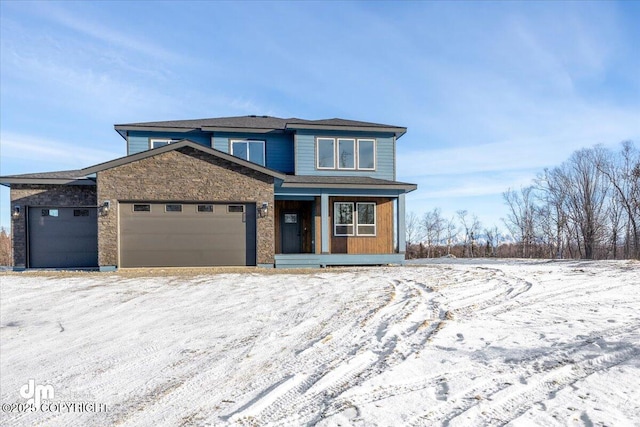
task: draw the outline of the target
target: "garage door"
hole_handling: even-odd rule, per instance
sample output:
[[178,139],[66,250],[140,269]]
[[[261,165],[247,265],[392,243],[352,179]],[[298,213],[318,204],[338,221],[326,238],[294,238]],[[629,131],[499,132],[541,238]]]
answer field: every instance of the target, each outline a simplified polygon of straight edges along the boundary
[[98,263],[97,242],[97,208],[80,207],[76,208],[62,207],[30,207],[28,210],[29,268],[52,268],[97,267]]
[[256,213],[255,204],[157,203],[136,202],[119,204],[120,220],[120,267],[148,267],[173,266],[177,267],[202,266],[240,266],[256,264]]

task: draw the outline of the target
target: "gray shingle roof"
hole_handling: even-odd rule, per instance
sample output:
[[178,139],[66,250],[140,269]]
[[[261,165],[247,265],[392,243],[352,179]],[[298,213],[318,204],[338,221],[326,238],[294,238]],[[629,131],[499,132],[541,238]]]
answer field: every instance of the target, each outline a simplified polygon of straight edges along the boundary
[[57,171],[49,172],[33,173],[3,176],[3,178],[22,178],[45,179],[76,179],[83,178],[87,175],[81,170],[67,170],[65,171]]
[[205,129],[227,128],[232,129],[260,129],[283,130],[297,128],[333,128],[340,129],[349,128],[353,130],[361,129],[376,130],[396,133],[398,137],[406,132],[406,128],[398,126],[336,118],[316,120],[308,120],[296,118],[281,118],[266,116],[249,115],[245,116],[198,119],[132,123],[114,125],[117,131],[145,128],[149,129],[158,128],[179,130]]
[[386,188],[404,189],[410,191],[414,190],[418,187],[414,184],[402,182],[386,180],[361,176],[311,176],[287,175],[284,180],[283,187],[328,187],[351,188],[363,188],[367,187]]
[[95,180],[91,178],[87,178],[88,174],[83,171],[85,170],[68,170],[64,171],[61,171],[34,173],[2,176],[0,178],[0,185],[10,186],[10,184],[56,184],[91,185],[95,185]]
[[240,116],[238,117],[228,117],[185,120],[180,120],[134,123],[116,125],[116,127],[126,127],[130,126],[141,127],[167,127],[174,128],[197,129],[204,127],[218,127],[241,128],[261,128],[284,129],[288,120],[296,121],[300,119],[285,119],[266,116]]

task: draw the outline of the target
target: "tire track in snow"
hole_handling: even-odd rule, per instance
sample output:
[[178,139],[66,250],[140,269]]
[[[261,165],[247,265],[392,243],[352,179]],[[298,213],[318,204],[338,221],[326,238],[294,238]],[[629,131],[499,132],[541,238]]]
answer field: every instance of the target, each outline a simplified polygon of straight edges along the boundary
[[566,387],[599,371],[605,371],[640,355],[640,350],[633,347],[626,347],[603,355],[593,359],[587,359],[576,363],[564,365],[546,372],[535,374],[527,378],[526,384],[514,383],[494,393],[478,404],[458,414],[445,418],[443,424],[452,426],[483,425],[503,425],[523,414],[538,402]]
[[[310,365],[300,360],[295,361],[296,365],[311,368],[306,375],[292,378],[274,389],[269,388],[256,399],[225,417],[228,421],[239,423],[248,422],[267,423],[271,425],[285,425],[293,423],[312,423],[341,409],[346,404],[338,398],[347,390],[399,363],[411,354],[421,349],[423,345],[436,330],[445,315],[440,308],[435,306],[431,298],[425,296],[430,290],[423,285],[412,281],[393,280],[391,298],[370,311],[347,330],[342,332],[343,340],[351,341],[351,345],[340,344],[342,348],[355,348],[355,352],[333,354],[330,361],[322,360]],[[428,327],[424,327],[425,321],[436,320]],[[317,355],[306,353],[305,357],[313,357]],[[352,330],[354,326],[360,330]]]
[[[313,372],[323,372],[340,361],[351,357],[356,351],[351,335],[353,330],[357,328],[352,317],[352,303],[348,303],[346,307],[321,322],[325,324],[326,333],[320,332],[321,336],[316,339],[309,345],[302,349],[295,350],[293,356],[285,355],[279,362],[279,369],[275,370],[268,374],[253,376],[251,380],[252,387],[248,390],[239,390],[230,396],[237,402],[255,400],[256,390],[262,390],[258,395],[265,395],[264,390],[269,390],[276,383],[282,382],[284,376],[290,376],[294,373],[307,373],[308,379],[303,384],[317,379]],[[236,409],[228,415],[223,416],[222,420],[227,420],[240,410]],[[364,281],[369,279],[363,279],[355,277],[354,282]]]

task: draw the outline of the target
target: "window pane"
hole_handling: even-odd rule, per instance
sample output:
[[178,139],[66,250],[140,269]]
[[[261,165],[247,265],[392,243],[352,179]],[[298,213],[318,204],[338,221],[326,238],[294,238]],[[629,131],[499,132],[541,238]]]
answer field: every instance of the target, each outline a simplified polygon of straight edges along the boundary
[[87,209],[74,209],[74,216],[89,216],[89,210]]
[[371,203],[358,203],[357,207],[358,213],[358,225],[375,225],[375,204]]
[[150,205],[148,204],[134,204],[133,207],[133,211],[136,212],[150,212]]
[[210,213],[214,212],[214,206],[211,204],[205,204],[203,205],[198,205],[197,208],[197,212],[204,213]]
[[353,225],[336,225],[335,230],[335,235],[353,235]]
[[334,216],[335,214],[335,224],[342,224],[340,225],[349,224],[353,224],[353,203],[335,203]]
[[252,142],[248,142],[249,148],[249,161],[265,166],[264,155],[264,142],[260,141],[254,141]]
[[156,140],[151,140],[151,142],[152,148],[156,148],[170,144],[171,140],[165,139],[160,139]]
[[375,235],[375,226],[369,225],[358,225],[357,230],[357,234],[360,235]]
[[242,205],[229,205],[227,209],[229,213],[240,213],[244,212],[244,206]]
[[297,214],[293,213],[294,214],[284,214],[284,222],[287,224],[294,224],[298,222],[297,218]]
[[241,142],[233,142],[232,145],[232,154],[237,157],[247,160],[248,160],[247,145],[247,143],[243,141],[239,141]]
[[339,168],[351,169],[355,168],[355,140],[343,139],[338,139],[338,154]]
[[182,205],[180,204],[168,204],[166,205],[165,206],[165,211],[168,212],[182,212]]
[[317,141],[317,145],[318,167],[323,168],[335,168],[334,157],[334,139],[319,138]]
[[358,168],[363,169],[374,169],[375,167],[374,161],[375,155],[374,157],[375,142],[372,140],[358,140]]

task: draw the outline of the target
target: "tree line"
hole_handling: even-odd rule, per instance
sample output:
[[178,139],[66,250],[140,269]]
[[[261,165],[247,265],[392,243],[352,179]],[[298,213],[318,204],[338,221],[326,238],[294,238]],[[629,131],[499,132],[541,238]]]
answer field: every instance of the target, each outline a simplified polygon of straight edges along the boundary
[[507,217],[502,219],[509,233],[502,233],[497,226],[483,227],[477,217],[462,209],[450,218],[444,218],[438,207],[420,217],[411,211],[406,218],[407,258],[448,256],[467,257],[485,256],[539,258],[621,259],[640,259],[640,152],[631,141],[624,141],[616,152],[599,145],[575,151],[561,166],[545,169],[527,186],[517,189],[509,189],[502,194],[508,210]]

